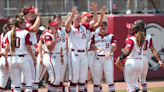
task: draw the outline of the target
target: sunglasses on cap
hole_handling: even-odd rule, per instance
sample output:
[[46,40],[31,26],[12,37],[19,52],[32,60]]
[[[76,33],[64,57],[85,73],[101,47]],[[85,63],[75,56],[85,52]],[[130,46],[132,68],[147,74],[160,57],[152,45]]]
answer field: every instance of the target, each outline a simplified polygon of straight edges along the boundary
[[104,23],[100,26],[108,26],[106,25],[108,24]]

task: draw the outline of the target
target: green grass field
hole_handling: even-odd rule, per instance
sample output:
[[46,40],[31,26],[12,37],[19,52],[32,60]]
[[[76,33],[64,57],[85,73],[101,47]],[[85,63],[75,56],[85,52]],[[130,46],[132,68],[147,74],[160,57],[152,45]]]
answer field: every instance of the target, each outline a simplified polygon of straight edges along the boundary
[[[157,87],[155,88],[148,88],[148,92],[164,92],[164,87]],[[127,90],[118,90],[120,91],[115,91],[118,92],[127,92]],[[106,92],[108,92],[107,90]]]

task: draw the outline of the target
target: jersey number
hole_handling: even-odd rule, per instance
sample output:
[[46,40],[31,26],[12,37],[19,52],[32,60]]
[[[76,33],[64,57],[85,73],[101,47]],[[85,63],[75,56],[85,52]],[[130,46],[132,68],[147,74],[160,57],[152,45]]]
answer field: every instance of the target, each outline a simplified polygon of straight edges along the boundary
[[106,43],[106,48],[109,48],[109,43]]
[[140,47],[140,52],[137,53],[140,55],[141,55],[142,49],[142,47]]
[[62,42],[65,42],[65,37],[63,37],[62,40]]
[[148,46],[146,45],[148,45],[148,41],[146,40],[145,39],[146,42],[143,50],[147,50]]
[[4,43],[3,41],[1,46],[3,47],[1,48],[5,48]]
[[82,39],[85,39],[86,37],[85,33],[82,33]]
[[20,47],[20,38],[18,37],[16,37],[15,47],[18,48]]

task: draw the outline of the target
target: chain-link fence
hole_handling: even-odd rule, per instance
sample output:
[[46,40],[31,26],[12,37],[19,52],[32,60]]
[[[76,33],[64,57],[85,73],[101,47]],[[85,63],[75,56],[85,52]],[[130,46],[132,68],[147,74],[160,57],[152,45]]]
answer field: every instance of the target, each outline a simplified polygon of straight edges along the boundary
[[[57,14],[57,13],[62,15],[66,15],[70,13],[73,6],[78,6],[78,11],[81,12],[85,11],[92,12],[91,8],[90,7],[90,3],[92,2],[96,2],[98,6],[98,11],[103,5],[107,6],[108,10],[107,14],[108,13],[125,13],[127,9],[127,2],[128,0],[0,0],[0,15],[1,17],[14,16],[18,13],[20,13],[22,8],[26,5],[31,5],[35,7],[38,7],[39,11],[40,12],[42,16],[52,15]],[[159,10],[157,11],[162,12],[164,8],[163,6],[164,2],[164,0],[130,0],[128,1],[132,1],[129,4],[130,9],[135,13],[144,13],[146,8],[148,12],[153,12]]]

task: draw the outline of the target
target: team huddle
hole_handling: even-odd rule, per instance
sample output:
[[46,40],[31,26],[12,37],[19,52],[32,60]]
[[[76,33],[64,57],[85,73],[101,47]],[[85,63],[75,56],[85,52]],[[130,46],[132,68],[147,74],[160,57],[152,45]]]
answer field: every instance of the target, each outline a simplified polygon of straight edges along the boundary
[[[85,12],[82,15],[77,12],[77,6],[73,7],[72,12],[65,24],[62,24],[62,19],[60,15],[55,15],[53,19],[49,20],[49,22],[45,30],[38,39],[36,35],[40,25],[40,16],[37,8],[33,8],[32,6],[26,6],[22,9],[22,13],[15,18],[10,18],[3,28],[3,32],[1,35],[1,49],[0,56],[1,54],[0,71],[0,92],[3,92],[9,76],[12,82],[11,85],[12,92],[38,92],[38,84],[42,79],[46,71],[47,71],[49,75],[48,82],[48,92],[67,92],[63,83],[65,71],[68,64],[69,70],[69,77],[68,86],[69,92],[76,92],[76,87],[78,84],[78,92],[87,92],[87,86],[88,66],[90,70],[92,77],[94,81],[94,92],[102,92],[101,76],[104,71],[109,88],[109,92],[115,92],[114,79],[113,75],[114,71],[114,63],[113,54],[117,48],[117,42],[113,34],[107,32],[107,22],[102,20],[107,10],[106,6],[103,6],[100,10],[100,18],[98,18],[97,11],[97,3],[91,3],[91,8],[94,13],[92,14]],[[145,23],[141,20],[137,20],[132,24],[126,24],[129,34],[125,41],[126,42],[126,46],[122,55],[119,56],[115,64],[124,72],[125,80],[127,84],[127,92],[139,92],[138,82],[138,78],[140,78],[143,92],[147,92],[146,77],[148,69],[148,60],[147,56],[149,47],[158,61],[161,67],[164,67],[163,62],[159,58],[153,46],[152,39],[150,35],[146,33],[145,26],[144,28]],[[34,15],[36,15],[36,19],[33,25],[29,22],[35,18]],[[39,54],[35,55],[36,49],[35,51],[36,43],[38,48],[38,53]]]

